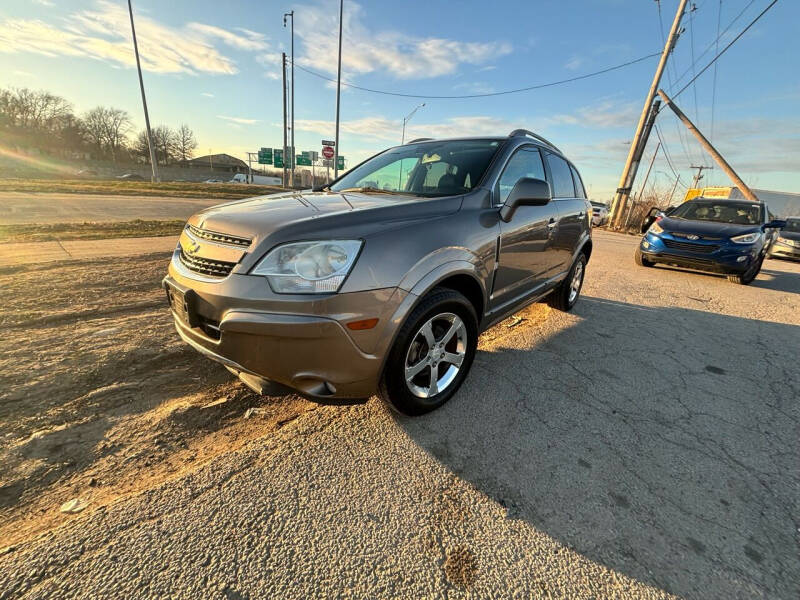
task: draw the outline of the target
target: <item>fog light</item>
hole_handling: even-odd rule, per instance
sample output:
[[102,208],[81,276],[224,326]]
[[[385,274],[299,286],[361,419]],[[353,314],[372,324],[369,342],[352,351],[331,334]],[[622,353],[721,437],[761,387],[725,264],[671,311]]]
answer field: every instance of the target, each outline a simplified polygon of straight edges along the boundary
[[749,257],[745,255],[737,258],[737,262],[741,263],[746,261]]

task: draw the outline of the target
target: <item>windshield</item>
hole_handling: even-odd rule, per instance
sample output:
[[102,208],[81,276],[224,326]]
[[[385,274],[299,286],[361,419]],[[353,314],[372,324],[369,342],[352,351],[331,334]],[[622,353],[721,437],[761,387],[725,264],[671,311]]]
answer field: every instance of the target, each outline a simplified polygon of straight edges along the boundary
[[724,202],[705,200],[699,201],[690,201],[680,205],[670,212],[668,217],[699,221],[707,221],[743,225],[757,225],[761,223],[762,205],[749,202]]
[[455,195],[470,191],[480,180],[501,143],[497,140],[467,140],[463,141],[444,141],[409,144],[391,149],[377,156],[356,168],[329,188],[334,191],[357,190],[367,192],[392,192],[424,197]]
[[786,226],[781,230],[788,232],[796,233],[800,233],[800,219],[787,219]]

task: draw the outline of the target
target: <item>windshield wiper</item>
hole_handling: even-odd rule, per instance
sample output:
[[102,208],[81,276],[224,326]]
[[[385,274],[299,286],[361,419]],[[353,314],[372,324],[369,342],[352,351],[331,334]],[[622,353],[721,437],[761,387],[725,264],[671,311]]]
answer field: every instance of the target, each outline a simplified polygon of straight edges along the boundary
[[356,187],[348,188],[340,190],[332,190],[338,193],[358,192],[361,193],[370,193],[393,194],[404,194],[408,196],[409,192],[398,191],[394,190],[385,190],[371,186],[365,186],[363,187]]

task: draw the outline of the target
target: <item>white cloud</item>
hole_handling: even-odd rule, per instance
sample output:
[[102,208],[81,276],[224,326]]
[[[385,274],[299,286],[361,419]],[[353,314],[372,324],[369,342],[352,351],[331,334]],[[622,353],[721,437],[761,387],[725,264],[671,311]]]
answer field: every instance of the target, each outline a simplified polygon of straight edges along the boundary
[[214,94],[207,92],[202,92],[201,95],[205,97],[212,98],[216,97],[214,95]]
[[571,70],[576,70],[582,66],[585,61],[583,57],[577,55],[573,55],[565,65],[564,65],[566,69]]
[[261,53],[255,56],[256,61],[265,68],[263,73],[266,78],[273,80],[279,80],[282,78],[281,67],[281,53],[270,52],[268,53]]
[[[450,118],[441,123],[408,125],[406,129],[406,140],[421,137],[443,138],[476,135],[507,135],[516,126],[508,120],[487,116],[460,116]],[[375,116],[340,122],[341,133],[399,144],[402,132],[402,120],[389,119],[382,116]],[[295,121],[295,126],[298,131],[306,131],[324,135],[330,135],[335,126],[333,121],[300,119]]]
[[641,108],[636,102],[622,102],[611,99],[600,99],[595,104],[580,108],[574,113],[553,115],[549,120],[554,123],[601,129],[627,127],[633,130],[638,120]]
[[253,119],[238,117],[234,117],[221,115],[217,115],[217,118],[221,119],[237,124],[241,125],[242,124],[251,125],[261,122],[257,119]]
[[[122,3],[112,3],[105,0],[97,0],[95,9],[79,11],[67,17],[63,26],[56,26],[37,19],[8,19],[0,23],[0,53],[14,53],[29,52],[51,57],[67,56],[92,58],[105,61],[117,66],[134,67],[135,61],[130,34],[129,14]],[[235,62],[212,44],[215,39],[238,50],[261,51],[267,47],[265,38],[261,34],[241,29],[239,34],[214,26],[192,23],[182,28],[166,26],[145,15],[136,15],[136,30],[143,70],[161,73],[196,73],[231,74],[238,72]]]
[[[465,42],[441,38],[417,38],[395,31],[376,31],[367,27],[364,22],[364,12],[361,6],[354,2],[349,2],[344,15],[344,40],[342,56],[343,70],[352,73],[386,72],[400,78],[429,78],[454,73],[461,64],[480,65],[511,52],[512,46],[507,42]],[[297,63],[334,74],[337,70],[338,36],[338,11],[332,0],[326,0],[314,5],[308,6],[296,15],[298,20],[296,32],[303,42],[305,55],[297,58]]]

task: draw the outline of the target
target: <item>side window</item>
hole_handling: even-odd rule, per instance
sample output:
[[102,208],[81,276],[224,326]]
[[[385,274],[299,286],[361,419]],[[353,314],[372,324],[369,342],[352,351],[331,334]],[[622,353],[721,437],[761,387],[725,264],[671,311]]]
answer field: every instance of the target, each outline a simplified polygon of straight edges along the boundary
[[574,185],[577,198],[586,198],[586,194],[579,174],[575,168],[570,165],[573,177]]
[[575,197],[575,191],[571,171],[569,166],[566,161],[559,157],[551,154],[547,154],[547,158],[553,180],[551,183],[554,198],[566,198]]
[[508,162],[502,175],[498,183],[499,191],[498,203],[503,204],[516,183],[520,179],[526,177],[535,178],[546,180],[544,169],[540,152],[536,149],[532,148],[525,148],[516,152]]

